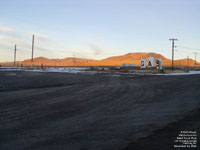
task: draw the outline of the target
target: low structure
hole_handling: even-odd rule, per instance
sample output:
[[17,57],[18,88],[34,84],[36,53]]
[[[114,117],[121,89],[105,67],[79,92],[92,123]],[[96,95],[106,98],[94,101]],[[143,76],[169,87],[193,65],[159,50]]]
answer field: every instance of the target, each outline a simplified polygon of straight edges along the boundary
[[149,69],[150,67],[154,67],[154,57],[153,56],[149,56],[148,59],[148,65]]
[[122,67],[136,67],[138,65],[134,64],[122,64]]
[[141,59],[141,66],[140,67],[141,69],[146,68],[146,60],[145,59]]
[[157,60],[156,58],[156,68],[158,69],[162,69],[162,60],[158,58]]

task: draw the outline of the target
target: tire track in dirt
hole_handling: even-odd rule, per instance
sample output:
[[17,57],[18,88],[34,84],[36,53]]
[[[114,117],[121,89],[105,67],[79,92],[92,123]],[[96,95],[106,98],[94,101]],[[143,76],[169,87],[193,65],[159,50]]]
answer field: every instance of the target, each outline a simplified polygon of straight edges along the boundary
[[[200,91],[199,76],[191,77],[164,77],[132,78],[124,76],[114,77],[109,77],[102,75],[94,75],[89,77],[80,75],[75,75],[78,81],[86,84],[78,84],[71,86],[65,86],[42,88],[46,85],[41,84],[41,88],[8,92],[0,92],[0,97],[3,97],[0,101],[0,149],[32,149],[68,149],[77,150],[81,149],[94,150],[108,150],[124,148],[130,143],[142,137],[149,135],[154,131],[183,116],[199,105],[199,96],[198,91]],[[67,81],[71,79],[71,75],[63,75],[66,81],[62,84],[70,83]],[[193,98],[192,101],[188,101],[189,96]],[[55,81],[56,84],[63,80]],[[74,81],[70,81],[72,85]],[[180,87],[180,82],[183,85]],[[188,89],[192,87],[195,89]],[[48,82],[43,84],[48,84]]]

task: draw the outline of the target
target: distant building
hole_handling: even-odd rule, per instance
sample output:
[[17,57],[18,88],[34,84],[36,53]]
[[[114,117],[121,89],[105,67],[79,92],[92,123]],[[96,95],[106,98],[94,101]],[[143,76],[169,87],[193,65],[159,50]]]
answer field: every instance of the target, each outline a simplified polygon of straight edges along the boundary
[[141,63],[140,67],[141,69],[146,68],[146,60],[145,59],[141,59]]
[[122,67],[136,67],[138,65],[134,64],[122,64]]
[[148,67],[154,67],[154,57],[153,56],[149,56],[148,59]]
[[158,58],[157,60],[156,58],[156,68],[158,69],[162,69],[162,60]]

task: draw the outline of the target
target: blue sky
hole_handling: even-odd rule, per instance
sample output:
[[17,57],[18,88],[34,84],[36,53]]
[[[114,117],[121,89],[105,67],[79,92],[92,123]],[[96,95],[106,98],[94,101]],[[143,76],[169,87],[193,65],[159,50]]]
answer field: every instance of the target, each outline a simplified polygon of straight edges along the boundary
[[[35,33],[35,57],[42,56],[50,58],[63,58],[72,56],[96,59],[100,59],[116,55],[120,55],[131,52],[154,52],[162,54],[171,59],[171,44],[168,38],[177,38],[180,40],[176,44],[175,59],[190,57],[194,59],[194,52],[200,52],[200,1],[198,0],[137,0],[50,0],[34,0],[30,1],[24,0],[0,0],[0,61],[13,61],[13,48],[16,43],[18,49],[17,56],[17,60],[29,59],[31,56],[31,42],[32,34]],[[186,47],[198,49],[187,49]],[[200,55],[198,58],[200,62]]]

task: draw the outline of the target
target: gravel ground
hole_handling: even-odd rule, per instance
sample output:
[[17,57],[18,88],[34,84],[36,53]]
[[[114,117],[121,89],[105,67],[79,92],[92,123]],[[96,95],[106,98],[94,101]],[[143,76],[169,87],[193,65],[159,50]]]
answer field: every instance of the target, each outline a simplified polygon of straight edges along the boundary
[[[134,143],[141,144],[141,141],[148,143],[152,143],[160,139],[160,135],[164,132],[175,133],[167,126],[172,126],[174,122],[179,122],[189,115],[200,109],[200,75],[176,76],[148,76],[138,75],[132,76],[128,75],[88,74],[48,73],[26,72],[11,72],[0,71],[0,149],[19,150],[27,149],[33,150],[37,149],[44,150],[54,149],[81,150],[108,150],[131,149],[141,150],[140,145],[134,146]],[[156,147],[149,145],[147,150],[152,148],[155,150],[162,150],[163,145],[172,140],[168,137],[169,140],[157,143]],[[157,132],[161,130],[165,130],[162,132]],[[155,134],[154,138],[150,137]],[[192,126],[191,123],[188,127]]]

